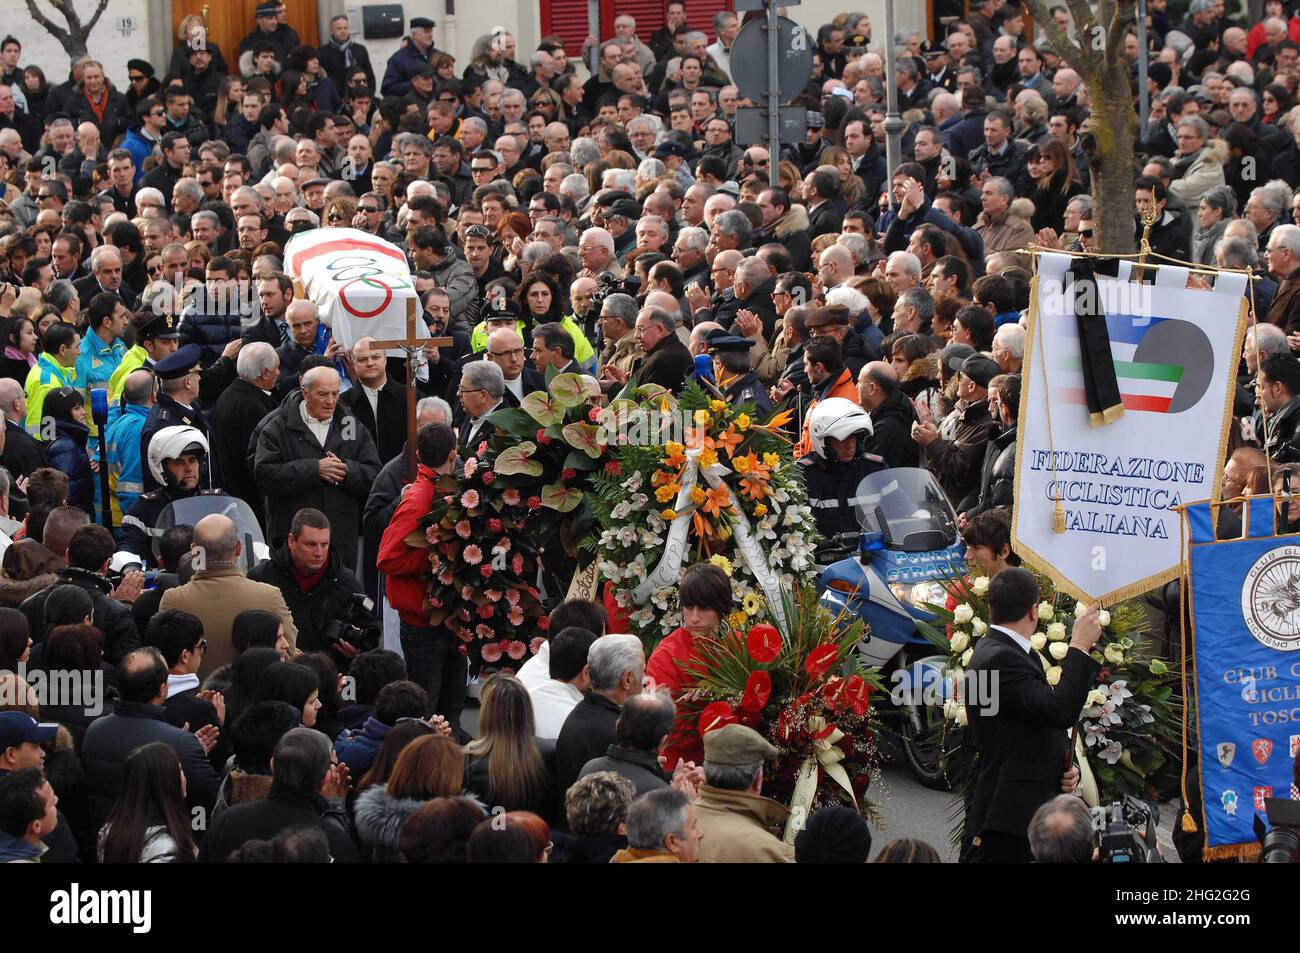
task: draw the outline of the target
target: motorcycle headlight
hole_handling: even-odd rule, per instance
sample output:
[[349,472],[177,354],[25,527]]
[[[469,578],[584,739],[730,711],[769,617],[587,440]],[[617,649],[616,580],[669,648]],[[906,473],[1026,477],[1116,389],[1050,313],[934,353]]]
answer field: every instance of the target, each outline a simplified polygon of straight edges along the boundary
[[945,601],[945,593],[942,585],[936,582],[925,582],[909,586],[904,583],[890,583],[889,588],[896,598],[903,604],[923,608],[932,605],[943,605]]
[[912,588],[903,583],[894,582],[887,585],[893,595],[901,604],[906,605],[912,602]]

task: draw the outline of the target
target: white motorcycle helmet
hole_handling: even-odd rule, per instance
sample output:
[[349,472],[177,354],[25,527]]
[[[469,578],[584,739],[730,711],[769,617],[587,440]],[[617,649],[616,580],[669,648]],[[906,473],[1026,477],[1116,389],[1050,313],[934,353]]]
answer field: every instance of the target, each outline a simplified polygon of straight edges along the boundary
[[209,445],[205,436],[196,428],[189,426],[170,426],[157,431],[149,442],[147,453],[147,465],[156,482],[171,487],[175,479],[164,469],[163,464],[165,460],[178,458],[188,453],[193,453],[199,455],[201,464],[209,452]]
[[829,459],[827,444],[828,438],[845,439],[855,435],[870,436],[874,433],[870,416],[861,406],[845,398],[831,397],[821,401],[810,411],[808,425],[809,435],[812,452],[823,460]]

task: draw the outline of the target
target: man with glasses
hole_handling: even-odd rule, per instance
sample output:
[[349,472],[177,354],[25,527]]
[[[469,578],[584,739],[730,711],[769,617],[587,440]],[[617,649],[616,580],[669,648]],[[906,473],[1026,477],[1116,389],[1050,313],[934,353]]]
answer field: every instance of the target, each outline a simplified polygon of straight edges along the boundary
[[1293,350],[1300,344],[1300,227],[1293,225],[1278,225],[1271,231],[1264,253],[1269,273],[1279,282],[1267,314],[1267,322],[1280,328],[1291,338]]
[[463,448],[472,447],[476,441],[491,431],[480,434],[489,415],[503,405],[505,392],[504,373],[499,365],[487,359],[469,360],[463,365],[459,382],[454,392],[455,425],[458,435],[458,445]]
[[546,390],[545,377],[528,365],[532,354],[531,349],[526,347],[518,330],[507,327],[493,331],[489,334],[485,358],[502,369],[504,391],[502,398],[508,406],[519,407],[524,396],[534,392]]
[[356,214],[352,222],[352,227],[376,236],[384,237],[384,214],[386,210],[383,198],[377,192],[366,192],[359,198]]

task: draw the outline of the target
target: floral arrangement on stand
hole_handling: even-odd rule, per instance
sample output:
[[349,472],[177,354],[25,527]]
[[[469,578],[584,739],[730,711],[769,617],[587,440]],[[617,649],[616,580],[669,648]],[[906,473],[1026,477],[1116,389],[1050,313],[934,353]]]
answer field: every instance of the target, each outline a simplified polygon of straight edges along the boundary
[[737,721],[757,730],[781,753],[765,767],[763,794],[790,806],[792,812],[784,837],[790,843],[810,813],[827,804],[849,805],[874,822],[879,820],[875,805],[866,797],[871,784],[880,780],[877,735],[870,701],[882,687],[874,670],[864,669],[853,650],[866,633],[865,622],[845,616],[836,617],[819,605],[815,585],[806,583],[784,593],[785,634],[769,623],[756,623],[747,630],[724,623],[715,639],[696,642],[695,658],[679,663],[693,682],[678,700],[677,735],[702,737],[709,731]]
[[[469,450],[454,472],[439,479],[434,506],[422,522],[423,542],[429,549],[428,598],[430,626],[447,628],[462,641],[462,651],[486,665],[517,670],[529,654],[536,652],[549,623],[537,584],[539,567],[545,572],[576,552],[577,541],[595,526],[586,487],[590,474],[601,465],[607,449],[595,421],[602,409],[593,402],[601,393],[596,380],[579,374],[548,375],[548,391],[528,394],[519,408],[500,409],[488,418],[494,433]],[[561,596],[569,581],[562,572],[556,585]]]
[[[1147,797],[1152,777],[1178,752],[1182,705],[1175,676],[1165,662],[1144,652],[1145,609],[1133,601],[1101,611],[1102,636],[1091,655],[1102,666],[1081,713],[1076,736],[1076,755],[1081,749],[1087,761],[1081,784],[1085,800],[1105,804],[1128,795]],[[960,693],[965,671],[978,640],[988,634],[987,576],[975,574],[942,582],[943,597],[935,600],[932,592],[916,593],[938,620],[935,624],[918,621],[918,628],[948,653],[949,671],[959,696],[944,701],[945,771],[961,799],[953,814],[960,823],[974,778],[976,755],[961,741],[968,717]],[[1040,588],[1039,629],[1029,641],[1039,655],[1049,684],[1056,685],[1061,676],[1060,663],[1068,653],[1072,625],[1087,607],[1055,589],[1049,578],[1035,572]]]
[[[734,609],[727,621],[734,630],[774,618],[770,605],[778,588],[788,592],[814,570],[815,523],[791,454],[791,439],[781,430],[793,417],[781,406],[760,419],[752,404],[731,405],[716,391],[693,381],[676,400],[660,387],[639,387],[640,402],[617,399],[603,412],[602,421],[611,430],[625,432],[633,422],[643,438],[618,443],[611,450],[613,459],[594,477],[591,496],[600,531],[585,544],[596,557],[600,577],[612,583],[618,605],[630,611],[631,628],[650,648],[681,624],[676,591],[676,571],[686,554],[673,550],[677,565],[655,574],[665,556],[673,525],[685,523],[685,545],[695,560],[711,560],[733,578]],[[769,570],[770,593],[737,542],[737,523],[743,520],[743,533],[757,542]],[[659,583],[638,599],[636,591],[657,578]],[[685,422],[674,432],[673,422]]]

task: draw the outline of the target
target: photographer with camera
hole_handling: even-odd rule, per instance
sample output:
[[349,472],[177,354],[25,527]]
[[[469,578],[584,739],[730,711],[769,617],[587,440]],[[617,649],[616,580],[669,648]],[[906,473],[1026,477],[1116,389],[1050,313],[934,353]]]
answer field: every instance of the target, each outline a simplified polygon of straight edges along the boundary
[[294,515],[286,542],[272,553],[271,559],[256,566],[248,574],[249,579],[278,587],[298,629],[297,645],[304,652],[328,650],[342,670],[359,653],[379,645],[380,624],[372,614],[362,585],[352,570],[344,566],[337,553],[331,547],[331,525],[324,513],[312,508],[302,508]]

